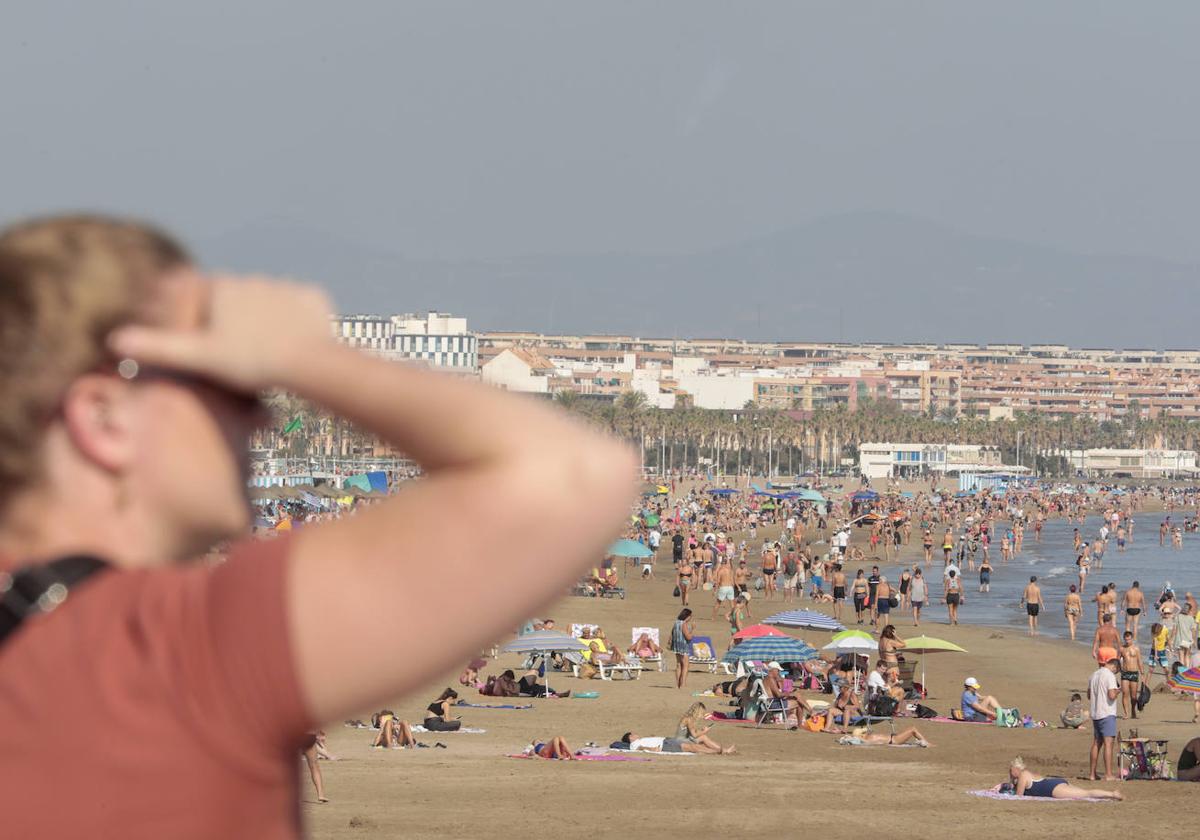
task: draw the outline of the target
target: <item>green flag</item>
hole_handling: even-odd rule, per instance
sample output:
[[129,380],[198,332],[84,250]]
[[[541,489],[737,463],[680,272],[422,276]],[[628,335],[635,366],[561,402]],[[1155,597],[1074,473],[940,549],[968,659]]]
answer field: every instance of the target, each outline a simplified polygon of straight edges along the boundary
[[285,436],[300,429],[302,425],[301,419],[297,416],[290,421],[283,429],[282,434]]

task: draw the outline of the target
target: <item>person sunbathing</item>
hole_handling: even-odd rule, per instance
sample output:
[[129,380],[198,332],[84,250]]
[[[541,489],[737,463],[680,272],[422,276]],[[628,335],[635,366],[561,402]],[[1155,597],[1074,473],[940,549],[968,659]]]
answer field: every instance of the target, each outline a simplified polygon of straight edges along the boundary
[[382,710],[378,716],[379,733],[371,746],[375,748],[404,748],[421,746],[416,739],[412,731],[411,725],[406,721],[398,720],[390,710]]
[[547,759],[566,760],[575,760],[575,755],[562,736],[555,736],[543,742],[535,740],[525,749],[525,754]]
[[559,692],[548,691],[545,686],[537,682],[539,676],[537,670],[530,670],[524,674],[518,683],[519,694],[522,696],[535,697],[552,697],[565,698],[570,696],[571,691]]
[[711,725],[705,723],[706,707],[703,703],[696,702],[691,706],[680,720],[675,738],[705,748],[708,753],[731,754],[736,753],[736,746],[724,747],[709,737],[707,733],[712,729]]
[[713,686],[711,690],[714,695],[721,697],[739,697],[749,678],[747,677],[742,677],[729,681],[725,681],[719,682]]
[[483,658],[475,658],[464,670],[459,679],[459,683],[464,686],[478,689],[482,687],[483,683],[479,680],[479,671],[487,664],[487,660]]
[[1104,799],[1121,801],[1125,798],[1120,791],[1112,791],[1101,789],[1084,789],[1070,784],[1062,777],[1037,777],[1026,766],[1022,758],[1017,757],[1010,763],[1009,774],[1009,781],[996,786],[993,791],[1021,796],[1067,799]]
[[913,741],[919,746],[925,748],[933,746],[915,727],[911,727],[901,732],[886,735],[878,733],[871,733],[864,727],[855,727],[849,734],[838,742],[856,745],[870,745],[903,746]]
[[640,659],[652,658],[661,655],[661,648],[648,633],[643,632],[628,650],[629,654]]
[[[851,721],[863,714],[857,694],[854,691],[852,684],[847,682],[842,684],[837,697],[827,714],[825,731],[835,733],[844,731],[837,726],[849,727]],[[839,715],[841,720],[839,725]]]
[[652,736],[644,737],[632,732],[625,732],[618,741],[613,743],[613,748],[628,750],[634,752],[677,753],[706,754],[712,755],[721,754],[728,754],[713,750],[703,745],[694,743],[681,739]]
[[610,650],[606,649],[605,645],[601,639],[594,639],[590,645],[591,653],[589,658],[591,662],[596,664],[615,665],[625,664],[626,660],[619,648],[615,647]]

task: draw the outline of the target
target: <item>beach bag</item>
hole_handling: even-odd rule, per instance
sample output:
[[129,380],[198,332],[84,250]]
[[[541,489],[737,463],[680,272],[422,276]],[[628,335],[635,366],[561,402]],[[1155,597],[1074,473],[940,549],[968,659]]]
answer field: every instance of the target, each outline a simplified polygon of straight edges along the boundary
[[1138,711],[1142,711],[1150,701],[1151,697],[1151,691],[1146,683],[1142,682],[1140,686],[1137,701],[1137,705]]
[[1022,725],[1022,719],[1018,709],[1005,709],[1001,708],[997,709],[995,722],[996,726],[1006,728],[1014,728]]
[[678,585],[674,587],[673,593],[673,597],[680,597],[681,593],[680,588]]
[[892,717],[895,713],[898,707],[898,701],[891,697],[886,695],[879,695],[868,701],[868,715],[875,717]]
[[824,713],[819,715],[813,715],[809,717],[801,724],[802,728],[812,732],[820,732],[825,728],[827,716]]
[[890,607],[895,608],[899,606],[899,599],[895,595],[891,595],[888,600]]
[[938,717],[938,713],[933,709],[923,704],[917,703],[915,709],[915,717],[922,719],[928,719]]

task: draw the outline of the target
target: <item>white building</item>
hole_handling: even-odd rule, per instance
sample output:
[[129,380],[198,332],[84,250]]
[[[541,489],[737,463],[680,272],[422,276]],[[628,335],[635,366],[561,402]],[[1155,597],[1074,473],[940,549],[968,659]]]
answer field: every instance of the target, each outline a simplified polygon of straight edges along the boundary
[[859,447],[859,472],[868,479],[914,476],[936,472],[984,472],[1025,472],[1021,468],[1004,465],[1000,461],[1000,451],[994,447],[969,444],[891,443],[862,443]]
[[392,349],[395,330],[393,321],[390,317],[375,315],[341,315],[332,317],[332,325],[335,337],[350,346],[370,350],[384,352]]
[[1193,475],[1198,472],[1196,452],[1186,450],[1097,448],[1082,451],[1082,468],[1085,473],[1106,476],[1140,478],[1158,478],[1174,476]]
[[394,338],[391,352],[398,358],[425,362],[435,367],[474,372],[478,366],[478,341],[476,335],[468,330],[467,320],[442,313],[432,312],[425,316],[407,314],[391,317]]
[[550,381],[556,372],[555,365],[534,351],[519,347],[511,347],[504,350],[483,365],[481,374],[483,382],[508,390],[527,393],[540,393],[545,394],[550,392]]

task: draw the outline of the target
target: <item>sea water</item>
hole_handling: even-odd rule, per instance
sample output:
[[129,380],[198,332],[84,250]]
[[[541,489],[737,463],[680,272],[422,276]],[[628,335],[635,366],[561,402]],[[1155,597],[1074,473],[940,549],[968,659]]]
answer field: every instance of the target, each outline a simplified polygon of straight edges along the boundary
[[[1027,615],[1020,598],[1032,574],[1037,576],[1045,605],[1039,617],[1039,630],[1044,635],[1064,637],[1070,636],[1062,604],[1071,584],[1079,585],[1072,532],[1077,526],[1083,539],[1096,540],[1102,523],[1099,516],[1092,515],[1083,524],[1062,518],[1045,521],[1041,542],[1035,542],[1032,524],[1026,528],[1023,551],[1007,563],[1002,563],[998,543],[1008,523],[996,523],[990,555],[992,567],[990,592],[978,593],[979,574],[962,567],[967,603],[959,608],[959,622],[1027,631]],[[1150,608],[1143,610],[1138,641],[1148,641],[1148,627],[1159,617],[1153,606],[1168,580],[1180,601],[1187,591],[1200,594],[1200,534],[1183,533],[1183,549],[1172,548],[1168,534],[1165,545],[1159,546],[1158,527],[1167,514],[1142,513],[1135,516],[1134,538],[1121,553],[1112,534],[1099,569],[1094,561],[1082,594],[1083,610],[1077,626],[1077,640],[1090,644],[1096,627],[1096,606],[1091,600],[1105,584],[1116,582],[1118,594],[1117,629],[1124,630],[1124,610],[1119,601],[1134,580],[1138,580]],[[946,608],[941,601],[942,552],[935,549],[933,562],[922,571],[930,584],[930,601],[922,613],[922,626],[948,623]],[[883,571],[895,588],[903,564],[889,564]],[[903,636],[905,624],[911,624],[911,612],[892,611]],[[1172,523],[1182,525],[1182,514],[1174,513]],[[976,553],[976,568],[983,553]],[[848,569],[848,577],[852,577],[856,569]]]

